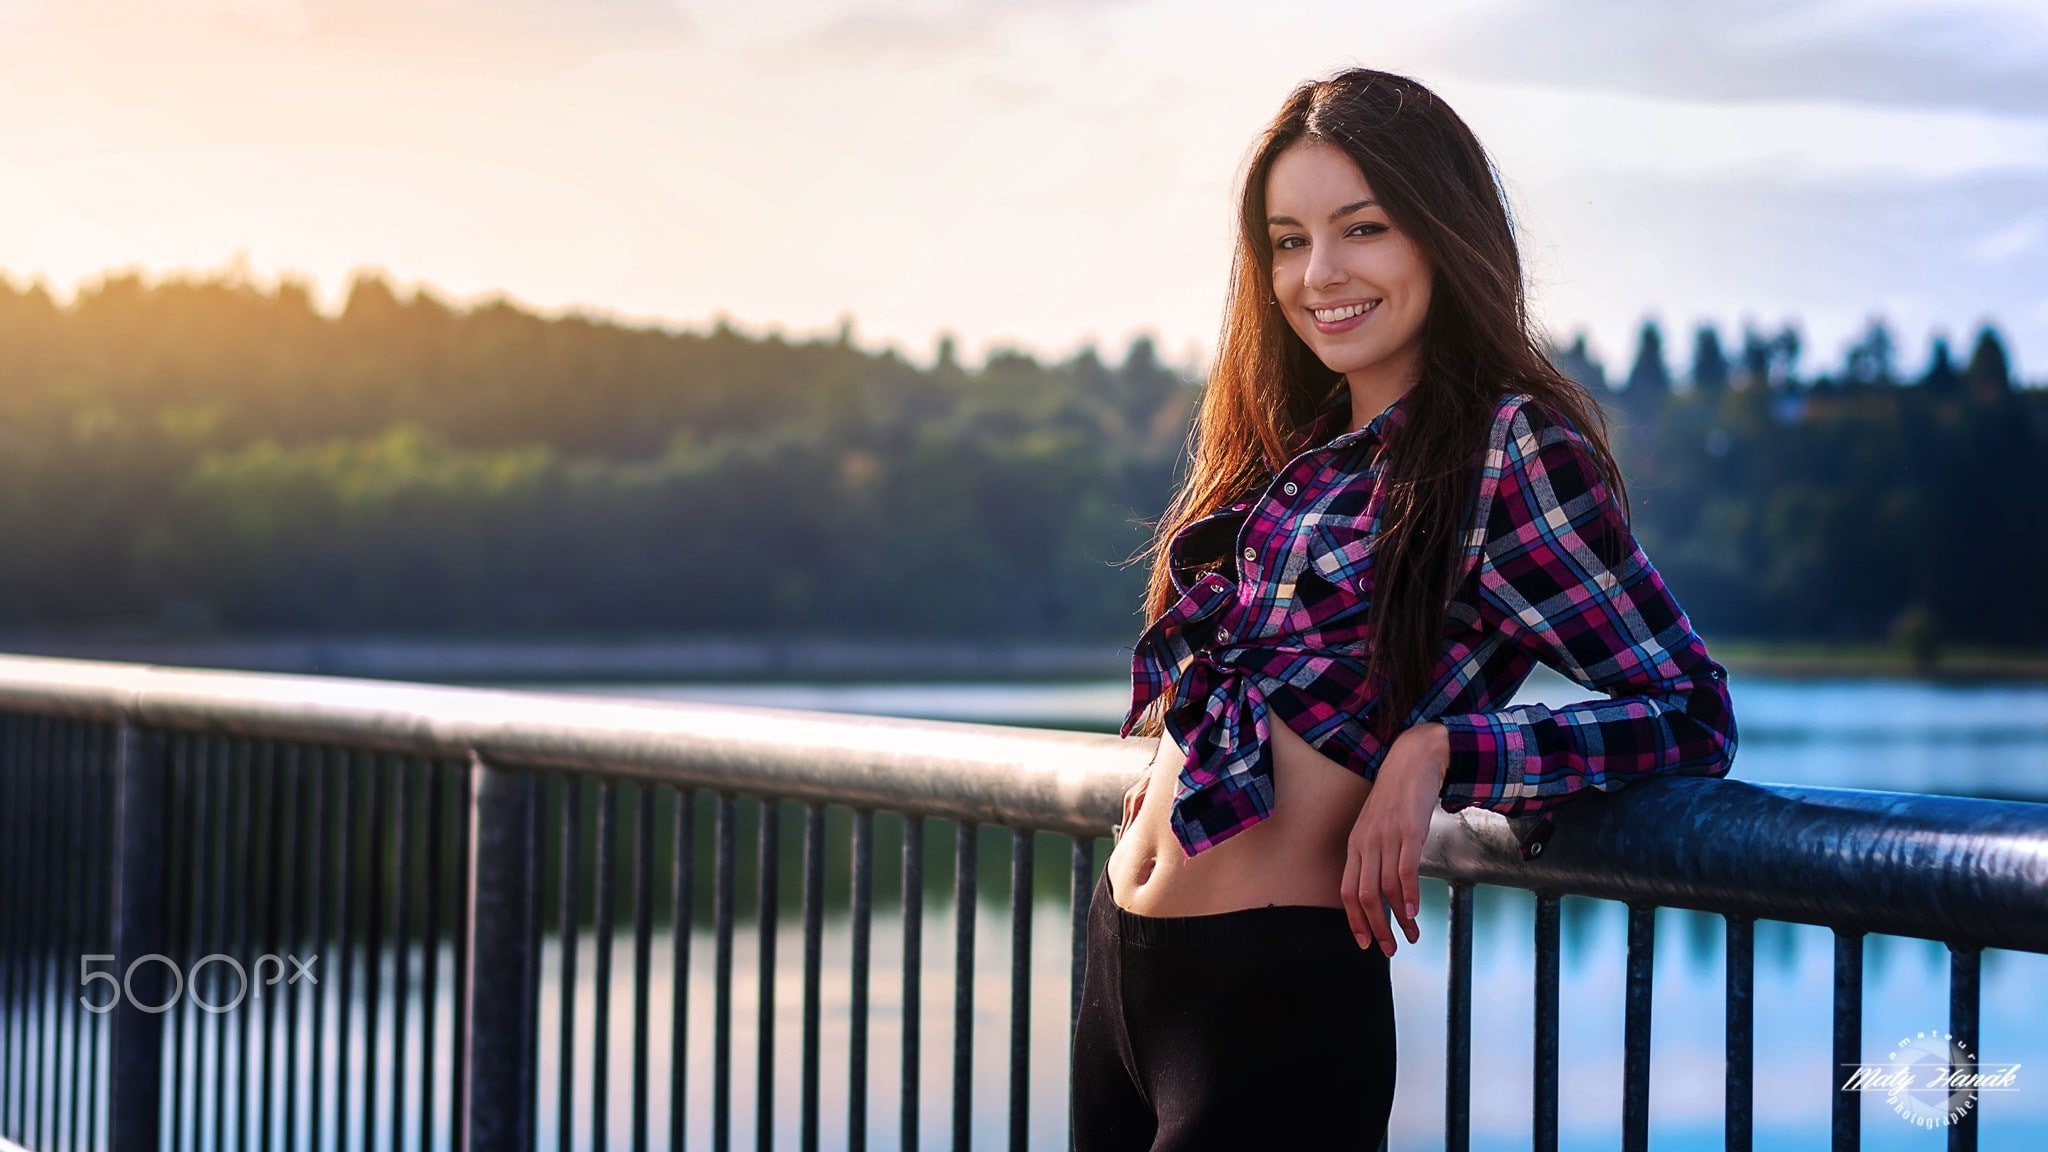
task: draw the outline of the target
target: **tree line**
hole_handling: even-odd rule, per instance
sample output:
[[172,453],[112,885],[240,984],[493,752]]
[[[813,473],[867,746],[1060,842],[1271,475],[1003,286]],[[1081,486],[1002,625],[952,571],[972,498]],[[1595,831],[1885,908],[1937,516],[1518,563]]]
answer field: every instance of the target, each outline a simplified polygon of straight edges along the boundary
[[[818,340],[630,326],[582,316],[547,317],[503,301],[464,308],[363,275],[331,316],[294,280],[265,286],[228,273],[155,281],[111,275],[60,304],[38,285],[0,284],[0,627],[50,629],[118,624],[179,631],[566,633],[686,632],[1129,639],[1144,573],[1132,563],[1180,468],[1198,388],[1141,337],[1110,359],[1089,348],[1056,363],[1002,349],[970,368],[944,340],[930,367],[855,345],[849,329]],[[2048,391],[2018,388],[1998,334],[1986,327],[1960,362],[1938,342],[1924,371],[1905,372],[1890,331],[1875,323],[1836,370],[1802,376],[1798,331],[1744,332],[1730,349],[1711,326],[1696,332],[1688,371],[1671,369],[1657,325],[1645,324],[1631,370],[1612,382],[1581,339],[1555,350],[1555,362],[1603,396],[1633,493],[1636,529],[1688,611],[1711,637],[2048,644],[2048,536],[2034,499],[2048,441]]]

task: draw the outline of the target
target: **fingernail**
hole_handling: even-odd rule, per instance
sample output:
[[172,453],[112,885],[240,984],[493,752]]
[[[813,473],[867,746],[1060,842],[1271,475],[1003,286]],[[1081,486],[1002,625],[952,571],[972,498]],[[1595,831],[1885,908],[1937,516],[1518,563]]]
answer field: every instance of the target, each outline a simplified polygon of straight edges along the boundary
[[1391,957],[1394,953],[1395,949],[1391,940],[1382,944],[1382,949],[1387,956]]
[[1412,920],[1417,916],[1418,910],[1416,903],[1411,902],[1405,905],[1406,917]]
[[1372,946],[1369,938],[1363,934],[1355,934],[1355,938],[1358,945],[1361,949],[1368,949]]

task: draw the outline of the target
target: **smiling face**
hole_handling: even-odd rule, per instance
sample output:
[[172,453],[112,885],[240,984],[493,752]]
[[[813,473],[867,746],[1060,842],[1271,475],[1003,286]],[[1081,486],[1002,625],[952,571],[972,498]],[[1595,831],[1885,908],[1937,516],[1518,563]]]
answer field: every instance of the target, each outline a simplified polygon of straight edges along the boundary
[[1275,301],[1292,329],[1329,369],[1344,374],[1354,396],[1371,415],[1400,396],[1418,376],[1421,360],[1421,335],[1431,296],[1431,273],[1418,247],[1394,225],[1353,160],[1330,144],[1307,140],[1291,145],[1274,160],[1265,183],[1265,202]]

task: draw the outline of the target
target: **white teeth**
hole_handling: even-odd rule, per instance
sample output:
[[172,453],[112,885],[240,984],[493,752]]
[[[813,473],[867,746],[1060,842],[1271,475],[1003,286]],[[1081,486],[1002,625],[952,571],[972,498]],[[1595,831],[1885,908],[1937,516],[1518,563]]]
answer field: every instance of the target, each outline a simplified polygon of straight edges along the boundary
[[1334,323],[1357,316],[1377,306],[1378,301],[1370,302],[1329,309],[1311,309],[1313,315],[1320,323]]

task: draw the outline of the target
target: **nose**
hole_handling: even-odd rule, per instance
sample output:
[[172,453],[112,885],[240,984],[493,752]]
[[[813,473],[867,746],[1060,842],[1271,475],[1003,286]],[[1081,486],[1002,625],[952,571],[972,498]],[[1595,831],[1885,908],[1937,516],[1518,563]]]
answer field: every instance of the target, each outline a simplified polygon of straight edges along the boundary
[[1311,246],[1304,268],[1304,286],[1311,289],[1326,289],[1340,283],[1346,278],[1346,274],[1337,261],[1332,258],[1335,250],[1323,245]]

